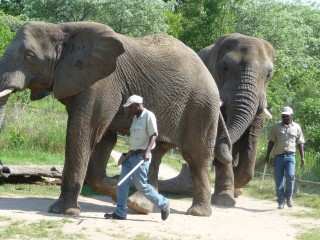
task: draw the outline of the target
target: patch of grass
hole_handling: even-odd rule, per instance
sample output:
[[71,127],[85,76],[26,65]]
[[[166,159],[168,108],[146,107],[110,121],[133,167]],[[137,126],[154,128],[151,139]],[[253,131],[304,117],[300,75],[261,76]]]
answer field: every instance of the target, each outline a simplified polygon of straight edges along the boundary
[[297,237],[298,240],[316,240],[320,239],[320,229],[316,228],[308,230],[308,232],[302,233],[299,235]]
[[2,216],[0,216],[0,221],[9,221],[12,219],[10,217]]
[[320,209],[314,209],[310,211],[305,211],[293,213],[288,214],[291,216],[293,216],[301,218],[309,218],[320,219]]
[[21,150],[3,149],[0,153],[0,160],[1,158],[3,164],[6,165],[59,165],[63,165],[64,161],[64,153],[54,153],[39,151]]
[[185,160],[182,157],[179,151],[172,149],[174,150],[169,150],[164,156],[162,159],[162,163],[164,163],[168,165],[178,171],[180,171],[182,166],[182,164],[186,164]]
[[65,222],[65,220],[58,221],[50,220],[43,220],[30,223],[25,223],[25,221],[20,220],[16,221],[13,221],[7,226],[0,228],[0,234],[2,239],[60,239],[84,239],[84,235],[75,233],[69,234],[64,234],[61,229],[62,229]]
[[35,184],[4,184],[0,185],[0,196],[16,195],[31,196],[37,196],[46,197],[59,196],[60,192],[60,186],[47,183],[43,182],[38,182]]
[[23,150],[56,153],[63,153],[64,151],[66,130],[67,119],[67,115],[63,105],[59,104],[56,100],[50,97],[38,101],[26,103],[28,104],[8,102],[6,109],[5,121],[3,130],[0,136],[0,149],[6,150],[25,151]]
[[[251,181],[244,188],[244,194],[251,197],[259,199],[274,200],[276,199],[275,192],[275,187],[273,178],[267,175],[262,185],[262,189],[260,189],[261,183],[262,182],[261,177],[256,177]],[[318,194],[296,193],[293,196],[294,204],[296,205],[313,208],[314,209],[320,209],[320,197]],[[315,214],[311,214],[309,215],[317,216],[317,213],[313,213]]]

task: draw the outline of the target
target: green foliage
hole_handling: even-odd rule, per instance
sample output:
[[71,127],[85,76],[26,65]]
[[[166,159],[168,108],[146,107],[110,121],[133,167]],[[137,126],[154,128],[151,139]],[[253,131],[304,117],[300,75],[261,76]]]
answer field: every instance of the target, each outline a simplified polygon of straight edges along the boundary
[[[316,177],[319,181],[320,175],[319,168],[320,162],[320,158],[319,154],[320,150],[320,124],[318,120],[320,113],[318,110],[320,106],[320,93],[319,89],[320,69],[320,37],[319,32],[320,12],[320,5],[315,2],[309,3],[298,1],[294,3],[274,0],[264,1],[247,0],[242,5],[237,8],[237,13],[238,17],[235,22],[235,31],[248,35],[259,37],[268,40],[274,46],[276,53],[275,71],[274,76],[270,82],[267,93],[268,104],[275,120],[266,122],[266,130],[276,121],[280,120],[280,112],[283,106],[288,105],[294,108],[295,116],[295,121],[300,124],[304,133],[306,140],[306,157],[307,164],[304,170],[298,169],[298,174],[307,177],[311,177],[311,172],[314,172],[312,178]],[[264,144],[266,144],[266,138],[263,138]]]
[[11,40],[13,39],[14,35],[13,29],[15,29],[18,24],[18,20],[13,17],[6,15],[0,10],[0,52],[0,56],[2,55],[5,49]]
[[234,30],[233,23],[235,19],[235,8],[237,4],[244,1],[238,0],[185,0],[184,3],[177,6],[174,14],[169,14],[169,18],[170,28],[169,33],[178,38],[186,44],[196,51],[198,51],[205,47],[214,43],[220,35],[233,32]]
[[152,0],[124,0],[120,1],[112,0],[98,0],[94,1],[90,0],[32,0],[22,0],[18,1],[12,0],[7,0],[2,7],[4,12],[17,16],[26,16],[30,19],[55,23],[79,21],[94,21],[107,24],[113,28],[117,32],[134,36],[142,36],[155,33],[165,33],[168,29],[166,13],[172,8],[172,1]]
[[[42,151],[52,153],[60,153],[64,151],[65,142],[66,122],[67,116],[63,105],[56,103],[58,102],[51,97],[45,98],[39,101],[31,102],[25,99],[22,93],[20,101],[10,102],[7,104],[5,120],[5,126],[0,135],[0,148],[3,150],[21,150]],[[28,105],[24,104],[23,101],[27,102]]]
[[166,13],[171,9],[172,5],[172,1],[165,2],[161,0],[127,0],[119,1],[109,0],[105,0],[101,5],[100,12],[91,18],[93,20],[105,23],[109,25],[117,32],[134,36],[143,36],[155,33],[166,33],[168,28],[167,22],[167,18]]

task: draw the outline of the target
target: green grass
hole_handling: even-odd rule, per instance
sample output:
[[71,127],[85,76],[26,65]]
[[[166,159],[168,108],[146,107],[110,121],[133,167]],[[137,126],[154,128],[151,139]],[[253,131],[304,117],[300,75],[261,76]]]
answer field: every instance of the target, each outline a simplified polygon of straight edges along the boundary
[[3,149],[0,153],[0,160],[1,158],[3,164],[6,165],[63,165],[64,161],[64,153],[55,153],[45,152],[37,150],[29,151],[31,150],[18,150],[18,151],[10,149]]
[[320,229],[316,228],[312,229],[309,229],[308,232],[305,232],[298,235],[297,238],[299,240],[319,240],[320,238]]
[[54,220],[43,220],[30,223],[26,223],[25,221],[20,220],[16,220],[6,219],[6,225],[1,225],[0,230],[0,235],[2,239],[48,239],[52,240],[75,239],[85,239],[85,235],[81,234],[74,233],[70,234],[66,234],[62,232],[62,226],[66,223],[71,221],[67,219],[63,219],[58,221]]
[[[256,177],[245,186],[244,191],[244,195],[259,199],[263,199],[267,200],[276,201],[274,182],[273,177],[267,176],[263,183],[262,189],[260,189],[262,180],[261,181],[261,177]],[[295,193],[293,197],[294,204],[305,207],[309,207],[314,210],[306,212],[301,213],[301,216],[308,217],[317,218],[315,219],[320,219],[320,194]]]
[[60,193],[60,187],[59,185],[55,185],[43,182],[37,182],[33,183],[29,183],[9,184],[10,183],[2,184],[0,186],[0,196],[17,195],[28,196],[37,197],[35,196],[48,197],[58,197]]

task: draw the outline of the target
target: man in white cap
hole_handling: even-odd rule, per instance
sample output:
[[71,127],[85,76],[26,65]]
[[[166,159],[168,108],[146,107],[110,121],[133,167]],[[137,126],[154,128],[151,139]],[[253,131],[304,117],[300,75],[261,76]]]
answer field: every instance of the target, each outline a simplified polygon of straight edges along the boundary
[[132,95],[122,107],[129,107],[129,111],[134,117],[130,128],[129,147],[128,157],[122,164],[122,168],[119,180],[120,181],[143,159],[144,161],[135,172],[117,188],[117,207],[113,213],[107,213],[103,216],[108,219],[114,219],[123,220],[127,218],[127,199],[131,180],[139,192],[140,192],[155,205],[159,207],[161,211],[161,216],[162,220],[166,220],[170,213],[169,200],[157,192],[147,181],[148,171],[151,159],[151,149],[155,148],[155,143],[158,133],[156,119],[155,115],[150,111],[143,107],[143,98],[137,95]]
[[295,157],[296,147],[297,145],[300,153],[301,161],[300,167],[303,167],[305,163],[304,154],[304,144],[305,140],[300,126],[296,123],[292,121],[293,114],[293,110],[289,107],[284,107],[282,113],[282,121],[277,122],[272,128],[269,137],[269,141],[265,161],[268,162],[270,161],[270,154],[274,146],[274,177],[276,188],[276,192],[278,205],[278,209],[283,209],[286,201],[288,207],[292,208],[293,204],[292,197],[293,193],[295,177],[295,168],[296,162]]

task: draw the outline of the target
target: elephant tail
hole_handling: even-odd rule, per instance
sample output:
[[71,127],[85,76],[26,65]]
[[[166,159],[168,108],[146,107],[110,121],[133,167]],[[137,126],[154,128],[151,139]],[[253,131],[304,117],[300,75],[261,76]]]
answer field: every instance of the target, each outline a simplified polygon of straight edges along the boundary
[[224,164],[228,164],[232,162],[232,142],[224,119],[220,110],[219,115],[219,135],[218,133],[215,149],[215,158],[217,158],[219,162],[223,163]]
[[225,123],[225,121],[222,115],[222,113],[223,112],[219,111],[219,124],[221,127],[223,133],[227,141],[228,146],[231,152],[232,148],[232,144],[231,140],[227,127]]

